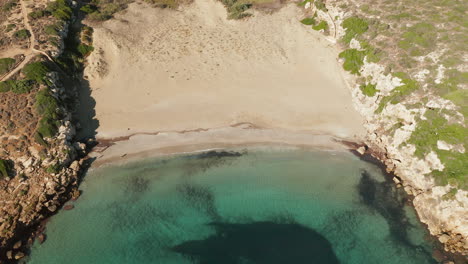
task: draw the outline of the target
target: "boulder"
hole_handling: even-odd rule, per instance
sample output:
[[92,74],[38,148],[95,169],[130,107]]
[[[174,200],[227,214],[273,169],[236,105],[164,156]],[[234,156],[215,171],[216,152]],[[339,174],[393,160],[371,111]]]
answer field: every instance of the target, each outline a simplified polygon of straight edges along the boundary
[[366,148],[363,146],[360,147],[356,150],[359,154],[364,155],[366,151]]
[[18,260],[24,257],[26,255],[22,252],[17,252],[15,255],[15,259]]
[[74,205],[70,204],[66,205],[63,207],[63,210],[70,210],[74,209]]
[[18,249],[22,246],[22,242],[20,241],[16,242],[13,246],[13,249]]
[[444,244],[450,240],[450,236],[446,234],[441,234],[443,235],[439,236],[439,238],[438,238],[441,243]]
[[46,236],[42,233],[40,234],[39,234],[37,238],[40,244],[44,243],[45,239],[46,241]]

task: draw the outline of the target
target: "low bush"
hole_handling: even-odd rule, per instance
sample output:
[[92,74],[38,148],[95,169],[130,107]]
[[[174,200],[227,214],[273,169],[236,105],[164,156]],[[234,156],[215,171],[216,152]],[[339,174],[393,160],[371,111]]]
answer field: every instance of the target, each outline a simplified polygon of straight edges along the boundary
[[46,10],[51,13],[54,17],[60,20],[66,21],[70,20],[72,14],[72,10],[68,4],[66,0],[57,0],[53,2],[49,2],[47,7]]
[[15,60],[11,58],[0,58],[0,75],[4,74],[10,71],[13,66],[14,66],[15,62]]
[[4,92],[11,91],[18,94],[27,93],[31,91],[34,87],[34,82],[31,80],[24,79],[26,80],[9,80],[2,82],[0,82],[0,92]]
[[435,110],[428,110],[425,115],[426,120],[420,120],[417,125],[408,142],[416,146],[415,156],[422,158],[427,154],[432,151],[436,153],[446,169],[442,171],[436,171],[432,172],[439,184],[452,184],[461,188],[467,188],[468,180],[465,176],[468,175],[468,153],[460,153],[456,151],[441,150],[437,148],[437,141],[440,140],[454,145],[461,144],[466,148],[468,145],[468,129],[459,124],[450,124],[440,113]]
[[37,11],[33,11],[28,14],[29,17],[33,19],[36,19],[41,18],[48,15],[48,12],[44,10],[35,10]]
[[376,89],[376,85],[374,84],[368,83],[360,86],[360,88],[364,95],[372,97],[373,96],[377,93],[378,89]]
[[79,44],[77,48],[78,51],[83,57],[88,55],[95,49],[91,46],[83,44]]
[[319,24],[312,26],[313,29],[317,31],[324,30],[324,31],[328,30],[328,25],[326,21],[321,21]]
[[305,25],[315,25],[316,23],[316,21],[314,17],[309,17],[302,19],[300,22]]
[[395,104],[396,104],[402,101],[405,97],[418,89],[419,89],[419,84],[415,81],[408,78],[407,75],[401,72],[399,72],[394,74],[394,76],[400,78],[402,81],[403,85],[397,87],[393,89],[389,95],[383,98],[382,99],[377,110],[376,109],[376,113],[378,113],[382,112],[385,107],[388,103]]
[[49,89],[46,88],[39,91],[36,96],[36,110],[42,117],[38,124],[37,133],[42,137],[51,137],[55,135],[57,131],[58,123],[58,108],[59,108],[57,100],[52,96]]
[[343,42],[348,43],[354,38],[364,33],[368,30],[368,22],[358,17],[350,17],[346,19],[345,19],[342,24],[343,28],[347,31],[343,37]]
[[0,159],[0,179],[4,178],[9,177],[10,172],[12,168],[11,163],[10,161],[6,160]]
[[57,29],[55,25],[48,25],[44,27],[44,32],[49,35],[56,36],[58,35],[58,33]]
[[317,9],[327,12],[329,10],[326,8],[325,1],[323,0],[315,0],[314,2],[314,6],[315,5]]
[[2,11],[7,12],[11,10],[12,9],[17,6],[17,2],[16,0],[12,0],[7,2],[3,5],[2,10]]
[[363,65],[364,63],[365,51],[360,51],[356,49],[347,49],[339,54],[339,57],[344,59],[346,61],[343,63],[343,67],[346,71],[350,71],[353,74],[358,74],[359,76],[359,71]]
[[26,39],[30,37],[30,32],[28,31],[29,30],[24,29],[16,31],[13,35],[15,38],[22,40]]
[[46,65],[44,63],[40,62],[36,62],[26,65],[21,71],[25,74],[26,78],[34,81],[40,84],[48,84],[48,80],[46,78],[47,73],[50,71]]
[[6,32],[9,32],[13,30],[16,26],[16,24],[8,24],[5,29]]

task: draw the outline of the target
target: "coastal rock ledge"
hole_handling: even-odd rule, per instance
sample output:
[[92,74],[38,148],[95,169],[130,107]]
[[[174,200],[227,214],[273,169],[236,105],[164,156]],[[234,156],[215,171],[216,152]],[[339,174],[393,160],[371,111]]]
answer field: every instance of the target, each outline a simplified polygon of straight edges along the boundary
[[[408,108],[403,103],[389,104],[381,111],[378,110],[379,102],[395,88],[402,85],[402,80],[386,72],[384,65],[368,62],[366,57],[363,65],[359,72],[359,77],[371,81],[377,89],[375,95],[371,96],[365,95],[362,90],[357,76],[344,72],[343,76],[347,83],[352,95],[355,107],[365,119],[365,127],[367,131],[365,143],[372,152],[371,154],[386,165],[387,171],[392,172],[399,177],[397,185],[402,186],[407,193],[414,197],[413,203],[421,222],[427,225],[431,235],[436,236],[447,252],[468,255],[468,192],[450,184],[443,186],[438,185],[433,177],[427,175],[436,170],[442,171],[444,167],[434,150],[421,159],[415,155],[416,146],[408,142],[419,121],[424,119],[424,115],[428,108],[435,109],[456,109],[453,103],[436,95],[429,96],[429,101],[418,108],[414,107]],[[327,1],[327,7],[324,11],[312,5],[306,6],[312,13],[316,12],[320,18],[326,21],[335,30],[327,37],[331,42],[336,43],[346,34],[346,30],[342,27],[343,20],[353,15],[339,7],[341,1]],[[406,103],[420,102],[422,95],[412,94],[405,98]],[[355,48],[359,49],[359,42],[353,38],[350,44],[357,43]],[[448,147],[442,142],[438,142],[439,147]],[[358,153],[362,153],[365,149],[359,149]],[[458,151],[464,153],[462,146]],[[456,190],[455,194],[450,192]]]

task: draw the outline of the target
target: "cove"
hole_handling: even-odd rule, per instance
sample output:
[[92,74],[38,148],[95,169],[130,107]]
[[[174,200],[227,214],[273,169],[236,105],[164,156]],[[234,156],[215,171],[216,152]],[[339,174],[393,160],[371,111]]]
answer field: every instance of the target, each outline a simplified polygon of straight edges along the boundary
[[431,257],[431,245],[423,239],[428,234],[416,218],[414,210],[407,205],[406,196],[385,177],[377,166],[360,160],[348,152],[323,151],[278,148],[216,151],[193,155],[148,159],[122,165],[115,165],[94,169],[88,172],[82,185],[83,194],[76,203],[74,210],[60,212],[47,223],[47,242],[33,245],[28,263],[38,264],[61,263],[73,264],[96,263],[164,263],[171,264],[198,263],[202,264],[267,263],[331,263],[396,263],[435,263]]

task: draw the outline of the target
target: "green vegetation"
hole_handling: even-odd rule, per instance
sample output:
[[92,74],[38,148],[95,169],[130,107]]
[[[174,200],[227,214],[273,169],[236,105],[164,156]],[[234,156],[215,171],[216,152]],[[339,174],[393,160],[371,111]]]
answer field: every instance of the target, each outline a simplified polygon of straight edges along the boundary
[[66,0],[57,0],[53,2],[49,2],[47,6],[46,11],[50,13],[56,18],[60,20],[66,21],[70,20],[72,14],[72,10],[68,4]]
[[443,200],[453,200],[455,197],[458,191],[459,190],[455,188],[451,188],[449,192],[448,192],[444,195],[442,197]]
[[87,45],[83,44],[79,44],[77,48],[78,52],[84,57],[90,54],[94,49],[92,46]]
[[38,124],[37,133],[42,137],[51,137],[55,135],[57,131],[58,123],[58,108],[59,108],[57,100],[52,96],[49,88],[44,88],[37,93],[36,98],[36,109],[42,117]]
[[298,2],[298,6],[303,7],[308,3],[312,1],[310,0],[305,0],[303,1],[299,3]]
[[60,171],[61,167],[59,163],[58,162],[56,163],[51,165],[46,168],[46,172],[51,173],[58,173]]
[[315,25],[316,23],[316,21],[314,17],[309,17],[302,19],[300,22],[305,25]]
[[0,58],[0,75],[4,74],[10,71],[13,66],[14,66],[15,62],[15,60],[11,58]]
[[93,5],[88,4],[83,6],[80,8],[80,12],[81,11],[87,14],[90,14],[97,11],[97,7]]
[[6,160],[0,159],[0,179],[4,178],[9,177],[9,173],[12,168],[10,167],[12,167],[10,162]]
[[[129,0],[116,1],[105,1],[93,0],[91,3],[84,6],[79,9],[83,12],[88,14],[88,18],[92,20],[101,21],[107,20],[113,17],[114,14],[126,8]],[[174,1],[172,0],[166,0],[169,1]],[[152,1],[147,1],[150,2]]]
[[12,9],[17,6],[17,2],[16,0],[12,0],[7,2],[3,5],[2,10],[2,11],[7,12],[11,10]]
[[390,95],[387,96],[382,99],[377,110],[376,109],[376,113],[378,113],[382,112],[385,107],[388,103],[395,104],[399,103],[406,96],[417,90],[419,88],[419,84],[415,81],[408,78],[406,74],[401,72],[399,72],[394,74],[394,76],[400,78],[402,81],[403,85],[397,87],[392,90]]
[[48,25],[44,27],[44,31],[47,35],[58,36],[58,31],[56,25]]
[[27,80],[9,80],[1,82],[0,83],[0,92],[6,92],[11,91],[18,94],[27,93],[29,93],[34,87],[34,82],[26,79]]
[[16,26],[15,24],[8,24],[5,29],[6,32],[9,32],[13,30]]
[[44,10],[35,10],[37,11],[33,11],[28,14],[29,17],[33,19],[36,19],[41,18],[48,15],[48,12]]
[[17,31],[12,35],[16,38],[22,40],[26,39],[30,37],[30,33],[29,31],[25,29],[22,29]]
[[321,21],[319,24],[312,26],[313,29],[317,31],[324,30],[324,31],[328,30],[328,25],[326,21]]
[[48,68],[44,63],[40,62],[36,62],[26,65],[21,71],[25,74],[26,78],[34,81],[40,84],[48,84],[49,82],[46,78],[47,73],[51,71]]
[[431,151],[435,151],[441,161],[446,168],[442,171],[435,171],[432,173],[436,178],[439,184],[445,184],[449,183],[457,186],[461,188],[468,188],[468,180],[466,176],[468,175],[468,153],[461,153],[454,151],[441,150],[437,148],[437,141],[440,140],[454,145],[461,144],[468,147],[468,129],[459,124],[453,123],[449,123],[440,113],[433,110],[427,110],[425,116],[427,120],[420,120],[417,125],[416,129],[412,134],[408,142],[416,146],[415,156],[422,158]]
[[364,63],[365,51],[360,51],[356,49],[347,49],[339,54],[339,58],[342,58],[346,61],[343,63],[343,67],[346,71],[350,71],[353,74],[358,74],[359,76],[359,71],[363,65]]
[[248,10],[252,5],[252,3],[243,1],[235,0],[221,0],[221,1],[225,6],[227,8],[228,14],[228,18],[231,19],[240,19],[251,16],[251,14],[244,11]]
[[162,8],[176,8],[178,5],[178,1],[176,0],[145,0],[145,1],[150,3],[157,7]]
[[371,97],[375,95],[378,90],[376,89],[376,85],[374,84],[368,83],[360,86],[360,88],[364,95]]
[[315,0],[314,3],[314,4],[316,7],[318,9],[326,12],[327,11],[329,10],[326,8],[325,1],[323,0]]
[[350,43],[351,40],[356,37],[364,33],[368,30],[368,22],[358,17],[350,17],[346,19],[345,18],[342,25],[344,29],[345,27],[346,33],[342,40],[346,43]]
[[437,39],[437,33],[435,28],[432,24],[426,23],[419,23],[409,28],[407,32],[403,33],[402,37],[403,39],[398,44],[399,47],[403,49],[408,51],[412,56],[421,56],[426,54],[431,50],[429,49]]

